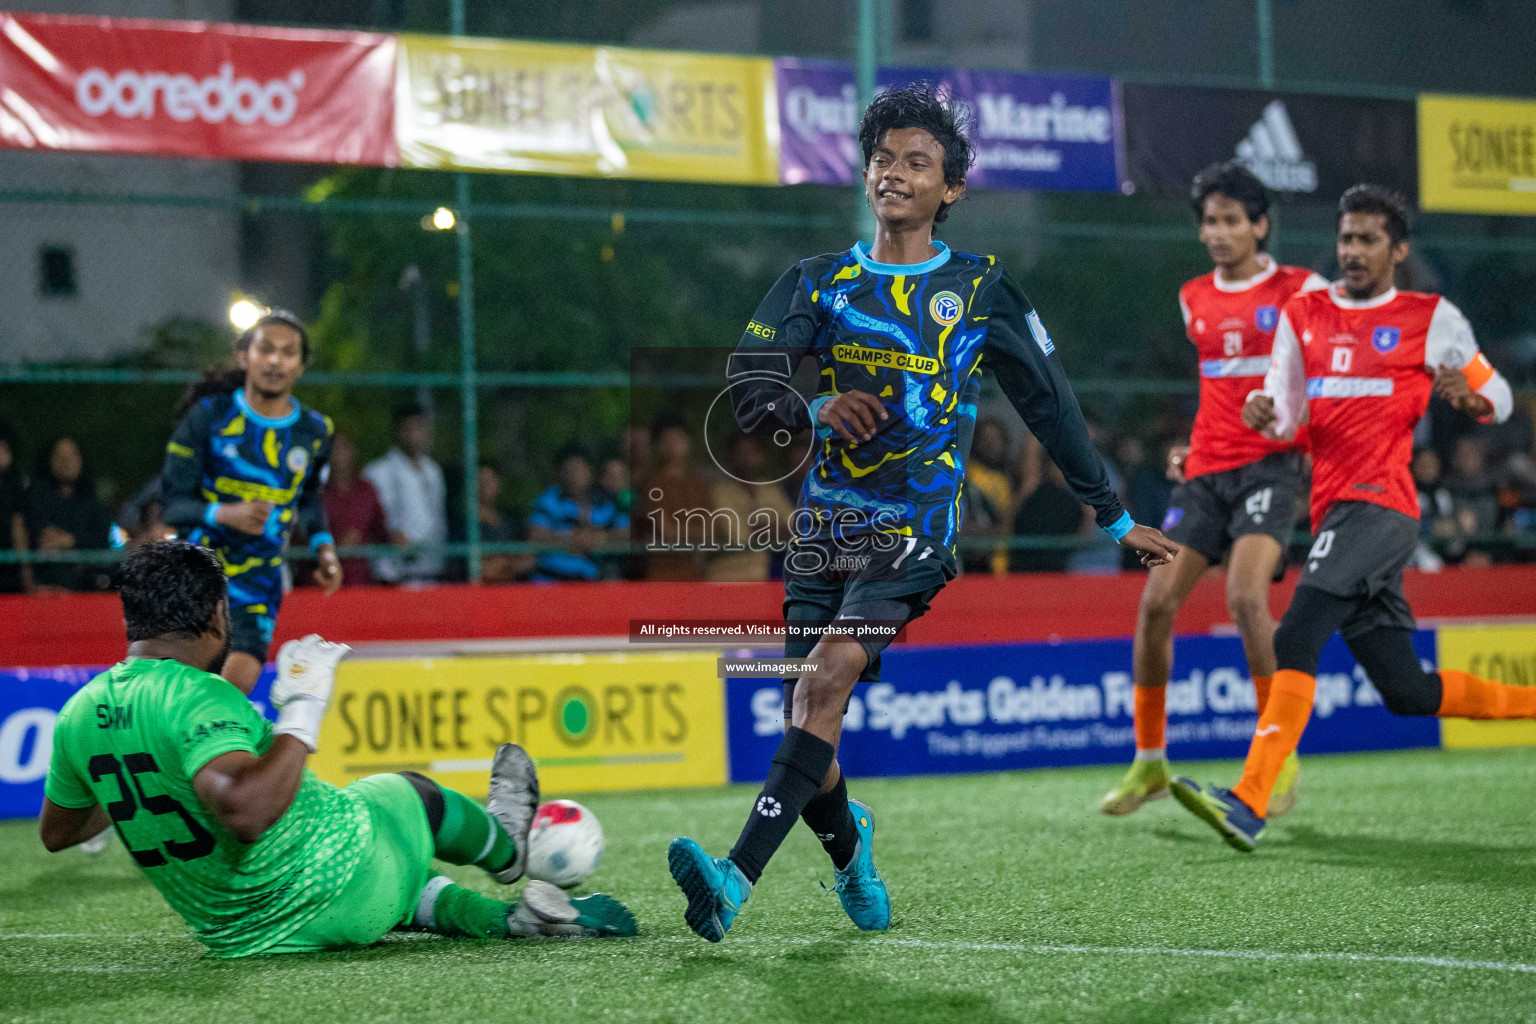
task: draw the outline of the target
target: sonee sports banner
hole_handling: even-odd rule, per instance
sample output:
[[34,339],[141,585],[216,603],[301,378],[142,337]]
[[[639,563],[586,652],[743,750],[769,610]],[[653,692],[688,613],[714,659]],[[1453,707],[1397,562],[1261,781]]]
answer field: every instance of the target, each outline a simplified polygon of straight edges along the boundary
[[1235,159],[1248,167],[1272,190],[1287,198],[1333,204],[1348,187],[1367,181],[1397,190],[1413,203],[1417,196],[1417,138],[1415,105],[1409,101],[1353,98],[1308,94],[1127,84],[1121,84],[1129,175],[1135,190],[1187,200],[1193,176],[1211,163]]
[[[958,773],[1130,762],[1134,751],[1131,640],[934,647],[890,647],[882,657],[882,681],[856,686],[844,723],[838,759],[850,777]],[[1174,675],[1167,695],[1169,749],[1175,761],[1245,757],[1257,722],[1256,701],[1238,637],[1180,637],[1176,642]],[[1299,748],[1303,754],[1438,746],[1440,737],[1437,718],[1400,718],[1387,711],[1374,687],[1337,636],[1326,647],[1319,665],[1314,713]],[[782,685],[778,680],[732,679],[726,682],[731,782],[762,781],[782,736]],[[1435,633],[1422,629],[1414,634],[1414,647],[1426,664],[1434,662]]]
[[0,147],[257,161],[285,161],[330,164],[394,165],[393,103],[395,40],[387,35],[176,22],[0,13]]

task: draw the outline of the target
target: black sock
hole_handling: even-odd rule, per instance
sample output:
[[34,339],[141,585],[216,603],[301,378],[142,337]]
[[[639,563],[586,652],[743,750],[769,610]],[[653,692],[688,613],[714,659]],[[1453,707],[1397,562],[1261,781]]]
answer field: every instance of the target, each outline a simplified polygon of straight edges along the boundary
[[817,793],[835,757],[835,751],[831,744],[797,727],[790,726],[774,757],[766,780],[730,857],[751,883],[756,883],[768,861],[786,837],[809,800]]
[[845,777],[840,772],[838,781],[831,791],[819,793],[806,803],[800,817],[817,837],[837,869],[845,869],[853,857],[859,838],[855,821],[849,804]]

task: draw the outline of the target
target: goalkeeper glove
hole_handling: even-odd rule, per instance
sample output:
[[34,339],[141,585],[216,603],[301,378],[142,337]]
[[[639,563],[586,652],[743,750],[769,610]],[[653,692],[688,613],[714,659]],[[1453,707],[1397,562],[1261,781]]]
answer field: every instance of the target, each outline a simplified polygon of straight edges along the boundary
[[277,676],[272,685],[270,700],[278,714],[274,732],[294,736],[303,742],[312,752],[316,751],[321,722],[331,696],[337,665],[352,651],[348,645],[329,642],[314,633],[299,640],[286,642],[280,649],[277,660]]

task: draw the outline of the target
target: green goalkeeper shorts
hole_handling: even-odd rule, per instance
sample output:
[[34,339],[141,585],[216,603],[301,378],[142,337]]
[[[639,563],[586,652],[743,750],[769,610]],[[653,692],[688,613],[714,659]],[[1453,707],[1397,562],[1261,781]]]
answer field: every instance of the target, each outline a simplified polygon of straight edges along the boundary
[[398,773],[364,777],[345,788],[363,799],[372,820],[372,840],[350,881],[320,914],[282,942],[267,951],[274,953],[305,952],[370,945],[398,926],[410,922],[421,891],[432,874],[434,843],[423,801],[409,781]]

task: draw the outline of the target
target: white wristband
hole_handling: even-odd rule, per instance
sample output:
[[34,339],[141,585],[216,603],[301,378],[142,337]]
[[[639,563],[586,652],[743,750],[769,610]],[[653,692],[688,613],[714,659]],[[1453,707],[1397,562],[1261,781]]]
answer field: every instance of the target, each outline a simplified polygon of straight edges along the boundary
[[326,702],[310,697],[297,696],[291,700],[279,711],[274,730],[276,734],[291,735],[303,742],[312,752],[316,752],[320,727],[326,708]]

